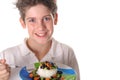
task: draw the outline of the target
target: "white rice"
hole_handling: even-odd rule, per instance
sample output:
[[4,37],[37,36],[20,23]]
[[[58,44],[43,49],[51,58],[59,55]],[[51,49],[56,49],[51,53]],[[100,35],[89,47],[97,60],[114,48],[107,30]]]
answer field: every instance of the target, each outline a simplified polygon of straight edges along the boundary
[[39,66],[37,73],[38,74],[42,77],[49,78],[52,76],[57,73],[57,69],[45,70],[47,69],[41,69]]

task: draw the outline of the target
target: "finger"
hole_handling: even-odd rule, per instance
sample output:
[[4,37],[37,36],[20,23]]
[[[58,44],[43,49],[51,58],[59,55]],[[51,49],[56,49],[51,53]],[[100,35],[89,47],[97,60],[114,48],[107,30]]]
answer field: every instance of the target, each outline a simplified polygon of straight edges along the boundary
[[7,69],[4,69],[0,71],[0,75],[5,74],[8,72]]
[[11,73],[7,73],[5,77],[4,76],[3,80],[9,80],[10,74]]
[[8,80],[8,79],[10,75],[10,73],[8,72],[2,75],[0,75],[0,79],[4,80]]
[[10,67],[6,64],[5,66],[4,64],[4,69],[0,71],[0,80],[2,79],[3,80],[8,80],[10,75]]
[[0,67],[0,74],[3,70],[7,70],[5,71],[10,72],[10,66],[9,68],[8,64],[1,64]]
[[7,64],[6,63],[7,71],[10,72],[11,71],[11,67]]
[[4,70],[5,68],[6,70],[6,65],[5,64],[1,64],[0,67],[0,71]]

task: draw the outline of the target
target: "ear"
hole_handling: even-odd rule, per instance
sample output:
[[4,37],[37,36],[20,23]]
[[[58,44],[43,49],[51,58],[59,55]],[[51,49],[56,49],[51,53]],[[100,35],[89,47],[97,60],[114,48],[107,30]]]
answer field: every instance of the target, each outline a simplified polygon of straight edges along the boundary
[[26,25],[22,18],[20,17],[19,21],[20,21],[22,27],[25,28],[26,28]]
[[57,12],[54,16],[54,25],[57,25],[58,19],[58,14]]

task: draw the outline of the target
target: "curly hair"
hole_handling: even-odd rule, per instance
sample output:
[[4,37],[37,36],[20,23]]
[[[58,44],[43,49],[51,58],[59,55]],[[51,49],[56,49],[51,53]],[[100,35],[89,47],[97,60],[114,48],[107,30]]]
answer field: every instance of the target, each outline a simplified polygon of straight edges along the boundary
[[47,7],[51,12],[53,16],[54,16],[54,15],[57,11],[57,6],[55,0],[19,0],[15,3],[17,4],[15,4],[19,11],[20,15],[23,20],[25,19],[25,14],[26,10],[32,7],[33,6],[38,5],[36,4],[41,4]]

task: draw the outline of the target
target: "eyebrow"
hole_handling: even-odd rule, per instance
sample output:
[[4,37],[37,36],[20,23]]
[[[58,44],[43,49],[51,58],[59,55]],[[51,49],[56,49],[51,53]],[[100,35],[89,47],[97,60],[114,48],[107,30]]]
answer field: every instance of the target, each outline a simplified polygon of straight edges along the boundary
[[[47,14],[49,15],[45,15],[41,18],[48,16],[49,16],[53,17],[52,14]],[[28,20],[32,18],[36,18],[34,17],[29,17],[24,20]]]

